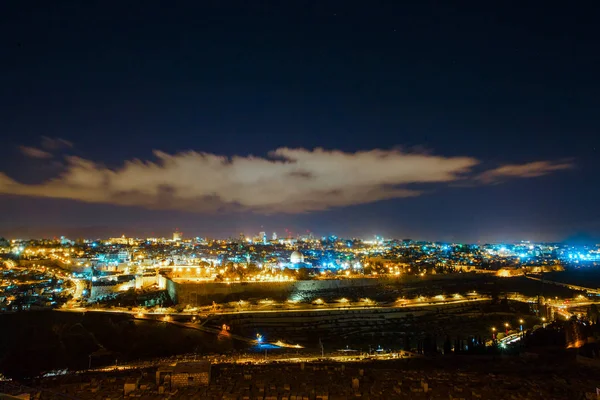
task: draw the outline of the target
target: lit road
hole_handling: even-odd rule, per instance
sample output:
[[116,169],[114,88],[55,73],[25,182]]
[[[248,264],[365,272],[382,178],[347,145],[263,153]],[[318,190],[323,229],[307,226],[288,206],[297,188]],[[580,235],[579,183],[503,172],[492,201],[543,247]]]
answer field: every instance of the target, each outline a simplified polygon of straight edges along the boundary
[[80,300],[83,296],[83,290],[84,292],[86,285],[84,280],[70,277],[71,281],[74,283],[75,287],[74,295],[73,296],[73,300]]
[[580,291],[584,291],[588,293],[597,294],[595,295],[600,295],[600,289],[596,288],[592,288],[584,287],[566,283],[553,281],[548,280],[535,277],[528,275],[524,275],[529,279],[530,279],[538,281],[542,281],[545,283],[566,287],[572,290]]
[[[188,355],[176,357],[172,357],[167,360],[159,360],[138,362],[123,364],[70,372],[66,371],[61,374],[79,374],[91,372],[105,372],[131,370],[141,369],[163,365],[172,365],[176,363],[200,360],[208,360],[215,364],[266,364],[272,362],[299,363],[308,362],[306,363],[323,361],[328,362],[360,362],[372,360],[386,360],[420,358],[424,358],[423,355],[405,351],[394,353],[378,354],[330,355],[310,355],[294,356],[263,354],[258,353],[253,356],[232,356],[211,360],[205,357],[198,357],[194,355]],[[55,376],[60,374],[50,373],[45,376]]]
[[[277,313],[310,312],[345,311],[355,310],[382,309],[393,310],[402,312],[404,310],[417,307],[435,307],[488,301],[491,297],[483,296],[468,298],[458,298],[450,300],[437,300],[430,301],[416,300],[404,301],[402,305],[395,304],[390,306],[356,305],[346,305],[340,304],[336,306],[310,306],[306,308],[295,307],[290,309],[262,309],[213,312],[203,315],[204,322],[208,321],[211,315],[253,314],[260,313]],[[191,317],[195,318],[199,313],[189,313],[144,312],[124,309],[100,309],[80,308],[62,308],[57,311],[74,312],[93,312],[116,313],[124,313],[132,315],[136,319],[144,320],[159,321],[179,326],[183,328],[197,330],[218,335],[222,335],[251,344],[257,344],[256,339],[241,336],[222,330],[204,326],[203,323],[198,323],[194,322],[188,323],[176,321],[173,317]],[[301,348],[300,346],[276,342],[267,342],[263,343],[280,347]]]
[[347,305],[341,304],[335,305],[300,307],[289,306],[289,308],[282,308],[272,309],[245,307],[241,307],[237,310],[225,311],[212,311],[208,314],[228,315],[235,314],[258,313],[280,313],[306,311],[315,312],[322,312],[346,310],[384,309],[394,309],[401,310],[405,308],[420,307],[452,305],[456,304],[477,302],[490,300],[492,298],[484,295],[476,298],[444,300],[434,300],[426,301],[412,300],[402,303],[391,305],[359,305],[348,303]]
[[523,336],[523,332],[517,332],[508,335],[497,341],[502,345],[506,345],[514,343],[520,340]]
[[[372,301],[350,302],[344,299],[334,304],[320,304],[276,303],[270,300],[264,300],[257,305],[251,305],[245,302],[240,302],[236,309],[224,309],[216,307],[204,307],[178,313],[167,309],[160,309],[152,311],[147,311],[143,309],[131,310],[123,308],[114,308],[108,309],[98,308],[70,307],[59,309],[59,311],[74,312],[93,312],[130,314],[135,318],[141,320],[159,321],[179,326],[183,328],[197,330],[217,335],[222,335],[251,344],[256,344],[256,338],[248,338],[215,328],[204,326],[213,316],[246,314],[311,312],[312,313],[360,310],[385,310],[401,312],[408,309],[432,307],[431,308],[489,301],[492,297],[480,295],[470,295],[466,297],[458,296],[446,298],[440,296],[432,298],[419,298],[408,300],[401,300],[397,302],[388,304],[378,304]],[[588,299],[582,297],[568,300],[551,300],[548,304],[556,309],[557,314],[567,319],[572,315],[566,308],[570,307],[594,304]],[[499,345],[508,345],[520,339],[520,331],[499,340]],[[81,297],[86,282],[78,279],[73,279],[77,294],[74,299]],[[535,300],[518,294],[510,296],[511,300],[530,302]],[[264,342],[279,347],[295,347],[294,345]],[[192,319],[193,322],[186,322],[176,321],[178,317]]]
[[[64,309],[59,311],[90,312],[125,313],[136,315],[141,313],[149,316],[154,315],[158,316],[163,315],[192,317],[191,316],[225,315],[265,313],[280,313],[305,311],[312,312],[321,312],[349,310],[386,309],[395,309],[400,311],[407,308],[440,306],[453,305],[465,303],[471,303],[491,300],[490,296],[480,296],[472,298],[466,298],[446,300],[430,300],[426,301],[416,300],[407,300],[402,303],[390,305],[358,305],[349,303],[346,305],[342,304],[334,305],[312,305],[303,306],[291,305],[286,308],[273,308],[248,306],[242,307],[236,310],[210,310],[183,312],[169,312],[166,310],[161,310],[153,312],[149,311],[136,311],[123,308],[113,308],[109,309],[99,308],[81,308]],[[274,305],[278,307],[282,305]]]
[[73,277],[72,274],[58,267],[47,266],[43,265],[38,265],[34,264],[28,268],[36,271],[44,273],[52,273],[56,277],[65,280],[70,281],[74,287],[67,289],[72,292],[73,296],[71,300],[65,305],[68,307],[72,307],[77,302],[82,299],[86,285],[86,280]]

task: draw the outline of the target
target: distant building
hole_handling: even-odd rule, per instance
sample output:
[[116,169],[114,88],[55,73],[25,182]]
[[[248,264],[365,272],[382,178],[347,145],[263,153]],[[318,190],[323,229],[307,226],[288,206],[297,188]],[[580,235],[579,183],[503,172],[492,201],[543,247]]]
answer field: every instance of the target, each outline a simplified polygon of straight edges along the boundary
[[272,240],[274,241],[278,241],[277,240],[278,237],[276,232],[273,232],[272,236]]
[[299,264],[304,263],[304,255],[298,251],[295,251],[291,254],[290,259],[290,263],[293,264]]
[[65,246],[69,245],[73,245],[74,243],[75,242],[63,236],[61,236],[60,241],[61,245]]
[[177,231],[173,233],[173,241],[181,241],[182,239],[182,233],[178,231]]
[[132,238],[128,238],[124,235],[120,236],[122,237],[109,238],[108,242],[111,244],[130,245],[132,245],[134,241],[134,239]]
[[305,257],[301,252],[296,250],[296,251],[292,252],[290,256],[289,262],[280,264],[280,268],[300,269],[301,268],[312,268],[312,264],[305,261]]
[[178,363],[174,366],[160,367],[156,373],[156,384],[159,386],[174,388],[194,386],[209,385],[210,379],[211,365],[209,361],[198,361],[196,362],[190,362]]

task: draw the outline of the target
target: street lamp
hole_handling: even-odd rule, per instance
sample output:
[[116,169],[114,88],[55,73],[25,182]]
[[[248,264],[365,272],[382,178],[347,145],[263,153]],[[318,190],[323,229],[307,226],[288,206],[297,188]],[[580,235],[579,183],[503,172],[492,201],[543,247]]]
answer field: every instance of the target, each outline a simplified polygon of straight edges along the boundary
[[494,327],[491,328],[492,332],[492,339],[495,340],[496,340],[496,328]]
[[508,335],[509,323],[507,322],[504,324],[505,328],[505,334]]
[[523,325],[524,321],[523,319],[519,319],[520,327],[520,331],[523,332]]
[[542,317],[543,327],[544,328],[546,328],[546,317]]

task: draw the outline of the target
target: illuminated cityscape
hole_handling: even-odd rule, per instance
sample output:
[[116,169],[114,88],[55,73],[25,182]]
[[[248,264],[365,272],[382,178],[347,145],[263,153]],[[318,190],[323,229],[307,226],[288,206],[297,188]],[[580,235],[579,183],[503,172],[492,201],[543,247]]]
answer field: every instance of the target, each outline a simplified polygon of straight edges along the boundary
[[600,400],[600,186],[595,185],[600,173],[600,95],[597,4],[590,2],[426,2],[333,0],[262,2],[237,0],[144,2],[30,0],[1,2],[0,184],[0,399],[56,400],[61,399],[342,400],[446,399],[455,400]]
[[[2,308],[8,310],[64,306],[60,299],[66,276],[76,282],[77,301],[92,304],[106,302],[131,289],[154,289],[158,293],[168,286],[182,288],[211,283],[237,284],[256,282],[293,282],[299,280],[329,281],[386,278],[419,277],[468,273],[489,274],[501,277],[512,277],[564,270],[566,268],[594,268],[599,261],[599,247],[575,247],[557,244],[538,244],[527,242],[477,245],[450,243],[419,242],[408,239],[399,240],[376,237],[369,240],[339,238],[335,236],[316,238],[311,234],[294,238],[280,238],[267,241],[265,232],[247,238],[243,233],[237,239],[219,240],[208,240],[201,238],[184,238],[180,232],[174,232],[173,239],[116,237],[102,240],[72,240],[65,238],[49,240],[3,240],[0,250],[7,258],[6,266],[15,270],[15,279],[6,279],[5,291],[20,293],[32,304],[10,295],[3,299]],[[24,265],[40,274],[49,274],[44,286],[55,282],[54,295],[40,301],[14,283],[25,279],[30,272],[25,273],[16,265]],[[188,301],[186,305],[201,305],[209,300],[196,298]],[[170,302],[177,303],[182,294],[170,291]],[[36,279],[36,295],[47,292]]]
[[[274,234],[234,235],[229,239],[189,238],[177,230],[171,238],[135,238],[124,236],[102,239],[1,239],[0,253],[2,258],[1,311],[7,316],[53,309],[61,319],[84,314],[83,324],[97,335],[106,335],[91,325],[93,319],[110,321],[119,316],[150,332],[168,327],[218,339],[213,350],[222,347],[222,359],[185,345],[167,359],[145,361],[132,354],[124,357],[121,372],[158,368],[157,376],[168,376],[146,386],[160,397],[161,390],[203,390],[214,391],[210,364],[219,380],[235,380],[235,374],[255,368],[258,375],[274,361],[303,376],[306,362],[337,370],[341,367],[360,375],[360,364],[414,359],[421,363],[433,355],[519,353],[552,335],[566,347],[580,351],[594,343],[594,330],[599,314],[600,290],[574,276],[598,273],[598,246],[575,246],[553,243],[522,242],[497,244],[439,243],[377,237],[366,239],[308,235],[293,237]],[[87,370],[102,374],[112,370],[111,359],[119,345],[90,343]],[[428,393],[432,381],[441,384],[444,378],[439,377],[426,381],[406,376],[408,388],[384,380],[380,383],[396,393]],[[303,390],[293,385],[284,374],[270,391],[275,397]],[[231,397],[266,389],[259,386],[234,385],[229,389]],[[322,393],[356,391],[353,383],[346,389],[332,389],[336,379],[316,385]],[[125,377],[125,391],[144,392],[139,384],[129,385]],[[225,364],[246,365],[232,376]],[[54,369],[41,371],[49,376],[68,372]],[[199,384],[187,385],[192,373]],[[176,385],[177,374],[183,374],[181,383]],[[144,350],[146,357],[156,351]],[[470,382],[480,380],[472,374]]]

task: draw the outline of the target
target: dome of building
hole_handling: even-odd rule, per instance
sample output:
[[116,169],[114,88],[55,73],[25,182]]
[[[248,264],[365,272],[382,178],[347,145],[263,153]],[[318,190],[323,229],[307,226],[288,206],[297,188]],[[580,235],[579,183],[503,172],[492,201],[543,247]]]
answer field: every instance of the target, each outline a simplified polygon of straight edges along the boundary
[[291,255],[290,258],[290,262],[293,264],[303,263],[304,262],[304,258],[303,254],[298,251],[294,251]]

